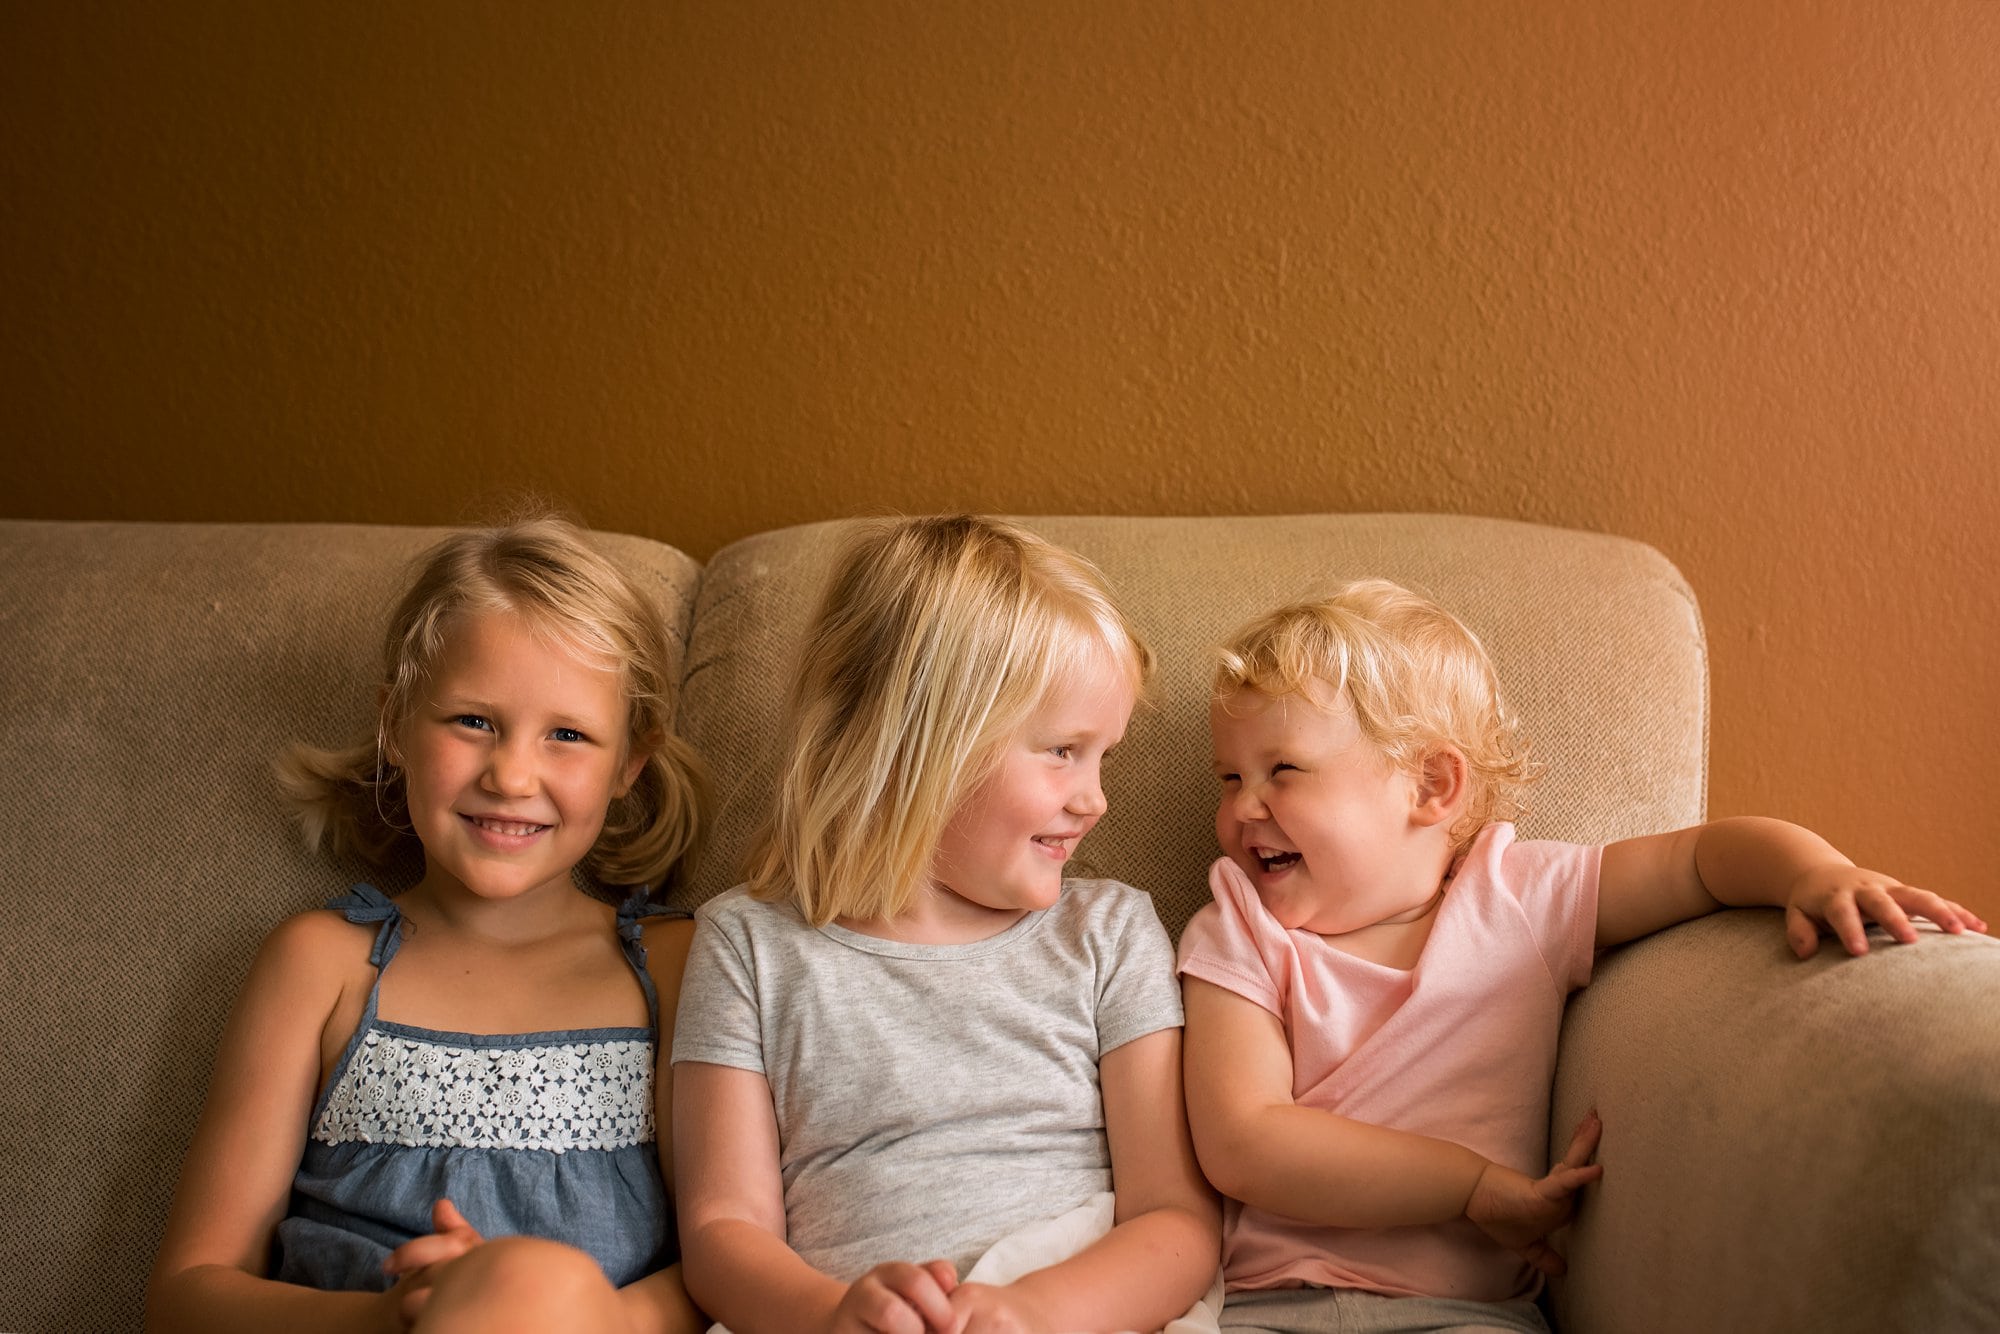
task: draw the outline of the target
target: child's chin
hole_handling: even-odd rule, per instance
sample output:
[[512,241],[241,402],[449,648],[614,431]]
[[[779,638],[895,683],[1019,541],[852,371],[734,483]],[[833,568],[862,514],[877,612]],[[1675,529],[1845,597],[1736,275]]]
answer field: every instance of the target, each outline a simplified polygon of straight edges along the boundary
[[1044,889],[1039,889],[1026,896],[1024,907],[1031,911],[1042,911],[1054,906],[1060,895],[1062,883],[1059,879]]

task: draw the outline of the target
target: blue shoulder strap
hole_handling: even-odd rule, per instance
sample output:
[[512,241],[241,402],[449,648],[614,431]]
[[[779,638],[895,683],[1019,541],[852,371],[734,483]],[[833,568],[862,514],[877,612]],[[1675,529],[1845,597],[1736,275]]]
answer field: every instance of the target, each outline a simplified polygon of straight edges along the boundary
[[380,923],[369,961],[379,972],[393,957],[400,942],[400,913],[393,901],[373,886],[365,883],[356,883],[347,894],[327,902],[328,909],[342,912],[349,922],[356,924]]
[[345,894],[326,903],[328,909],[341,912],[349,922],[359,925],[380,922],[370,954],[370,963],[377,971],[362,1013],[313,1109],[308,1125],[308,1133],[318,1124],[328,1101],[342,1081],[355,1053],[377,1018],[382,970],[394,955],[400,942],[400,912],[392,901],[372,885],[357,883]]
[[642,918],[656,913],[657,909],[651,904],[647,887],[636,887],[618,908],[617,929],[625,956],[637,975],[646,999],[650,1026],[657,1032],[659,1025],[658,1000],[656,990],[647,967],[647,953],[643,944]]

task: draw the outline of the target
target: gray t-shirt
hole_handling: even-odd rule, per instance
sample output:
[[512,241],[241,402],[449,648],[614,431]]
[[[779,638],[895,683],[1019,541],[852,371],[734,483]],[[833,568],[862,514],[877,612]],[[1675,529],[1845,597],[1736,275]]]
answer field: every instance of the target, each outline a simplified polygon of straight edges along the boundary
[[789,1244],[817,1269],[846,1281],[885,1261],[949,1258],[963,1271],[996,1240],[1027,1222],[1064,1212],[1112,1184],[1097,1064],[1106,1051],[1183,1021],[1172,950],[1148,895],[1113,881],[1067,881],[1056,904],[981,942],[942,946],[893,943],[830,925],[812,930],[790,904],[762,903],[736,888],[701,908],[680,997],[672,1059],[748,1069],[766,1076],[776,1115]]

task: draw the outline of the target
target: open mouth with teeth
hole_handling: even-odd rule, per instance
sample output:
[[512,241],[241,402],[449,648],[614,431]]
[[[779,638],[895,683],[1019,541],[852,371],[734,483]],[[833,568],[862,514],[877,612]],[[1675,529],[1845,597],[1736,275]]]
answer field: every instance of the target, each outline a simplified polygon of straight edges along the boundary
[[1255,850],[1253,854],[1264,871],[1271,872],[1287,868],[1299,862],[1302,857],[1299,853],[1287,851]]
[[552,827],[545,824],[501,820],[495,818],[461,815],[463,819],[477,828],[488,833],[512,837],[529,837]]

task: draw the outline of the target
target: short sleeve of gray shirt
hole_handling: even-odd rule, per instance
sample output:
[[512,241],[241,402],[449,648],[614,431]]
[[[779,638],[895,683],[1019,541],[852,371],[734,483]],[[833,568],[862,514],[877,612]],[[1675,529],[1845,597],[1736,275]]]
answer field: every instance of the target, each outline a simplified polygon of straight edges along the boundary
[[1112,1184],[1097,1066],[1105,1052],[1183,1022],[1172,949],[1147,894],[1114,881],[1069,881],[1052,908],[1028,915],[995,937],[965,945],[929,946],[883,940],[833,926],[811,929],[791,905],[759,902],[738,888],[711,901],[699,911],[679,1005],[671,1060],[731,1066],[764,1074],[776,1113],[789,1242],[815,1268],[847,1281],[883,1261],[949,1258],[963,1271],[993,1242],[1027,1222],[1064,1212]]

